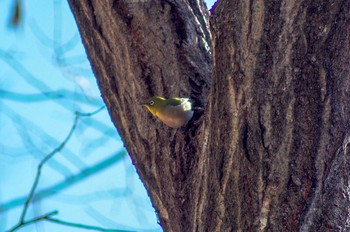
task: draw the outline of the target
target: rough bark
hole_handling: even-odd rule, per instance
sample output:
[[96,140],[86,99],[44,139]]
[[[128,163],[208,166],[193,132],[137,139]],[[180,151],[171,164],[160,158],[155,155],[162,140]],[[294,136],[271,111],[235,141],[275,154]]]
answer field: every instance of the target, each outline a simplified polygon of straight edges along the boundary
[[187,127],[176,130],[169,128],[153,118],[140,103],[155,95],[169,97],[189,97],[194,100],[196,107],[203,108],[208,95],[211,68],[210,51],[210,36],[207,18],[208,14],[206,9],[201,1],[103,1],[99,0],[91,1],[73,1],[69,2],[75,16],[85,47],[104,99],[112,119],[119,132],[156,209],[162,227],[167,231],[191,231],[195,230],[196,215],[193,213],[200,195],[198,180],[198,166],[203,147],[201,136],[203,117],[203,110],[197,110],[192,120]]
[[[206,215],[216,215],[218,223],[212,224],[211,231],[349,231],[349,183],[350,161],[347,146],[349,139],[349,90],[350,85],[349,66],[349,1],[221,1],[214,10],[212,19],[214,60],[213,76],[208,121],[211,125],[209,144],[209,167],[217,166],[222,167],[210,175],[208,187],[216,191],[207,208],[217,211]],[[218,112],[226,118],[213,116]]]
[[[349,122],[350,108],[350,65],[350,42],[350,1],[255,1],[221,0],[212,12],[211,18],[213,70],[212,80],[210,81],[211,69],[210,36],[205,8],[201,0],[163,0],[159,1],[143,0],[116,1],[108,0],[82,1],[69,0],[106,105],[156,209],[163,229],[169,231],[350,231],[350,160],[348,144],[350,140]],[[186,127],[177,130],[169,128],[153,118],[139,103],[154,95],[170,96],[189,96],[195,101],[196,109],[195,116]]]

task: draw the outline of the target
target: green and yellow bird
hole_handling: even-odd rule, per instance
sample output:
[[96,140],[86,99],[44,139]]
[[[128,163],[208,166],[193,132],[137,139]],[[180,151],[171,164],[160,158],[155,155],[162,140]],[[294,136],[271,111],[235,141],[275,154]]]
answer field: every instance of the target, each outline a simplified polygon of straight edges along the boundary
[[178,128],[187,124],[189,120],[193,117],[193,113],[192,104],[188,98],[171,98],[167,99],[159,96],[154,96],[144,103],[142,103],[153,115],[159,119],[168,126],[174,128]]

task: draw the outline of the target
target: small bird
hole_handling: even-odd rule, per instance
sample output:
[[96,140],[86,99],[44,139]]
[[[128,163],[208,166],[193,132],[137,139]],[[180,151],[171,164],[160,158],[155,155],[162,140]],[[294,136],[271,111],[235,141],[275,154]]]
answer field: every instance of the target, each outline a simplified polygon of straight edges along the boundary
[[144,103],[142,103],[154,116],[158,118],[168,126],[174,128],[178,128],[187,124],[189,120],[193,117],[193,113],[192,104],[188,98],[171,98],[167,99],[159,96],[154,96]]

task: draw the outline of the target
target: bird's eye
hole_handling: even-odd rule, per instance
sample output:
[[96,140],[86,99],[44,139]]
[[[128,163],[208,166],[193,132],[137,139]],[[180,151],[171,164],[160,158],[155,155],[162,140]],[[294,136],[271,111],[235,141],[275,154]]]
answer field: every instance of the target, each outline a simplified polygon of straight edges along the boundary
[[154,101],[150,101],[149,104],[150,106],[154,105]]

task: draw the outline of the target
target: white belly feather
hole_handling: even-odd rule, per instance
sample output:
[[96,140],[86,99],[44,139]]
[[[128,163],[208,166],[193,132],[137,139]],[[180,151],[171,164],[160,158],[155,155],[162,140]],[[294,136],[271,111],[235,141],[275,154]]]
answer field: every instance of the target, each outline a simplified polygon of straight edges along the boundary
[[163,115],[157,115],[157,117],[167,125],[173,128],[178,128],[186,124],[193,116],[193,112],[191,102],[188,101],[188,99],[176,106],[167,106],[167,107],[162,114]]

